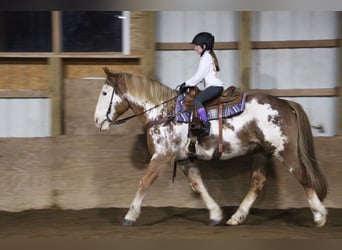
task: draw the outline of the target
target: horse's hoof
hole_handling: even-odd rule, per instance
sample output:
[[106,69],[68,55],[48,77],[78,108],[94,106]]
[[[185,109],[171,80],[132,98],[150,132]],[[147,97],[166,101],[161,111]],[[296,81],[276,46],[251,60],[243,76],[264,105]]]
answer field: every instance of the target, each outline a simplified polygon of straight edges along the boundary
[[315,226],[317,227],[321,227],[325,226],[326,222],[326,218],[323,218],[323,219],[319,221],[315,221]]
[[241,223],[233,218],[230,218],[226,223],[226,225],[231,226],[235,226],[240,224]]
[[125,219],[122,224],[124,226],[133,226],[134,225],[134,221],[129,220]]
[[222,220],[210,220],[209,225],[210,226],[216,226],[220,225],[221,221]]
[[325,210],[323,214],[323,212],[319,213],[315,213],[314,216],[314,222],[316,227],[322,227],[326,224],[327,218],[327,211]]

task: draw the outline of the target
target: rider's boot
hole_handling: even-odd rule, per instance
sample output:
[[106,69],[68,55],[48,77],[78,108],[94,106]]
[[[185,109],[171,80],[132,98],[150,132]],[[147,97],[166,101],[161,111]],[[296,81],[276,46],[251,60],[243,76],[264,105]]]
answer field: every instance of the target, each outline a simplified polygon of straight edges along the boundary
[[209,121],[208,121],[206,109],[203,107],[202,107],[197,110],[197,111],[200,118],[202,122],[201,123],[201,128],[203,132],[203,136],[208,136],[210,133],[210,129],[211,125]]

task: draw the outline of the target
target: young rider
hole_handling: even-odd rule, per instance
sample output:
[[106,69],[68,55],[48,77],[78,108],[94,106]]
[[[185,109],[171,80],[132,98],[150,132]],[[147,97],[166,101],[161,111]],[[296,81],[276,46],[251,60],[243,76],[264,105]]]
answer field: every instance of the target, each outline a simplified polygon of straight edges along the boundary
[[219,68],[219,64],[217,58],[213,49],[215,41],[213,35],[207,32],[201,32],[193,38],[192,42],[195,46],[194,47],[195,52],[201,57],[197,71],[190,79],[181,84],[180,88],[180,92],[184,93],[188,87],[192,87],[197,85],[204,80],[204,90],[195,97],[193,101],[195,108],[201,120],[202,129],[205,135],[210,135],[210,127],[211,125],[207,117],[207,112],[205,108],[203,103],[207,101],[211,100],[217,97],[222,93],[224,89],[222,80],[218,76]]

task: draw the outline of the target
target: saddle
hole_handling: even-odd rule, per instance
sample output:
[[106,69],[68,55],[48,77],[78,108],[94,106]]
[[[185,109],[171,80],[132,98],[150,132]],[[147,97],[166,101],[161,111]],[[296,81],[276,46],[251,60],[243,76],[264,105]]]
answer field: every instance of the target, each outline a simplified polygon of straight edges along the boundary
[[[245,99],[245,94],[238,89],[234,86],[230,86],[224,90],[220,96],[212,100],[205,102],[204,105],[207,111],[214,109],[218,110],[219,131],[218,140],[219,138],[218,148],[215,150],[213,158],[219,158],[222,153],[223,149],[222,140],[222,118],[224,118],[222,114],[223,109],[229,107],[233,107],[241,103]],[[193,100],[195,96],[199,94],[202,91],[197,87],[191,87],[187,93],[184,98],[183,105],[184,110],[190,110],[188,109],[194,110],[193,104]],[[190,126],[196,135],[195,131],[199,129],[201,124],[196,112],[194,112],[195,114]]]
[[[204,105],[207,110],[214,108],[217,108],[213,106],[217,106],[222,103],[224,103],[227,105],[232,106],[241,102],[243,98],[243,94],[239,89],[234,86],[230,86],[224,90],[220,96],[212,100],[205,102]],[[197,87],[193,87],[191,88],[190,88],[186,95],[184,99],[183,105],[184,109],[192,109],[193,107],[193,101],[194,97],[200,93],[202,91]]]

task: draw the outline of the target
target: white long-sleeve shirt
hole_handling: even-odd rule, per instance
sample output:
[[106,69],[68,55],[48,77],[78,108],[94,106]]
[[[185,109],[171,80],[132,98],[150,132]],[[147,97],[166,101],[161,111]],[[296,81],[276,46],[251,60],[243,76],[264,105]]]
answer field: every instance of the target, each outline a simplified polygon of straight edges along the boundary
[[195,75],[186,81],[186,86],[195,86],[201,82],[203,79],[205,88],[209,87],[210,86],[223,86],[224,85],[222,81],[218,76],[218,72],[216,71],[216,67],[213,58],[210,53],[209,51],[205,51],[199,62],[199,66]]

